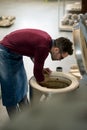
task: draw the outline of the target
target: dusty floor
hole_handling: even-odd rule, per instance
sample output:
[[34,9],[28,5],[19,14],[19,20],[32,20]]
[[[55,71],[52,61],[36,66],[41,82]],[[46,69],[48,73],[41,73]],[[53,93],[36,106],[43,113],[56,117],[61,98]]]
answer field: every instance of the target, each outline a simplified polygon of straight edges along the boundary
[[0,128],[4,125],[5,121],[6,123],[8,119],[9,121],[9,118],[6,111],[5,107],[2,106],[2,101],[0,99]]

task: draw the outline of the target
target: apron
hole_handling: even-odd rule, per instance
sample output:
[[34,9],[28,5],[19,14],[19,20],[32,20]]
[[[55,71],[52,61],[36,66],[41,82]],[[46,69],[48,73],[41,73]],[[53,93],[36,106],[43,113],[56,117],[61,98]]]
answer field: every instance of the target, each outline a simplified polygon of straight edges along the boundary
[[21,101],[26,94],[27,96],[28,86],[28,82],[26,73],[23,62],[23,56],[18,54],[11,51],[7,48],[3,46],[0,43],[0,81],[1,87],[2,101],[3,105],[8,107],[12,106],[17,105],[17,103]]

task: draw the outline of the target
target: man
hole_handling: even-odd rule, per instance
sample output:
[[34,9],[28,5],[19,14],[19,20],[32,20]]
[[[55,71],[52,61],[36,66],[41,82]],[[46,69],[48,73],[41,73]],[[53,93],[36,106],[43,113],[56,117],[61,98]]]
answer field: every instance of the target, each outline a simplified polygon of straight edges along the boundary
[[53,60],[60,60],[68,56],[68,55],[72,55],[73,51],[72,46],[72,42],[68,39],[63,37],[53,40],[49,34],[44,31],[36,29],[22,29],[12,32],[4,37],[2,41],[0,41],[0,79],[2,95],[2,101],[4,106],[6,106],[7,111],[10,118],[12,117],[13,113],[15,114],[16,112],[20,110],[24,107],[28,106],[29,103],[27,97],[27,93],[28,87],[27,78],[23,63],[23,56],[27,56],[31,58],[32,59],[34,63],[34,67],[33,72],[36,79],[38,83],[42,83],[45,82],[44,73],[50,74],[51,72],[52,71],[48,68],[44,69],[44,63],[49,53],[51,54],[52,61]]

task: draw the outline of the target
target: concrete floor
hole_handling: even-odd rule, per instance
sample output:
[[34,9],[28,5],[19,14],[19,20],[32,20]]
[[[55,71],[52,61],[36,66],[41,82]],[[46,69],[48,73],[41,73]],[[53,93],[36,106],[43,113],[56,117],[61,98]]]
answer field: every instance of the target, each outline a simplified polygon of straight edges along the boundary
[[[67,37],[72,40],[72,33],[70,32],[60,32],[58,28],[58,22],[60,19],[58,17],[58,2],[56,1],[50,1],[46,2],[43,0],[44,1],[22,0],[3,0],[5,1],[0,0],[0,16],[4,15],[7,16],[9,15],[17,17],[16,18],[15,23],[11,27],[5,28],[0,28],[0,40],[7,34],[12,31],[17,30],[15,29],[28,28],[36,28],[44,30],[48,32],[53,38],[57,38],[58,37],[63,36]],[[76,60],[74,54],[73,55],[66,58],[62,61],[54,61],[56,62],[51,61],[50,57],[49,55],[46,61],[45,66],[45,67],[49,66],[53,71],[57,69],[55,68],[58,66],[62,66],[64,72],[68,72],[72,64],[76,64]],[[28,79],[33,75],[32,71],[33,69],[33,65],[29,58],[25,57],[24,58],[24,62],[28,78]],[[0,126],[4,123],[7,118],[8,120],[8,117],[4,107],[3,108],[1,101],[0,104]]]

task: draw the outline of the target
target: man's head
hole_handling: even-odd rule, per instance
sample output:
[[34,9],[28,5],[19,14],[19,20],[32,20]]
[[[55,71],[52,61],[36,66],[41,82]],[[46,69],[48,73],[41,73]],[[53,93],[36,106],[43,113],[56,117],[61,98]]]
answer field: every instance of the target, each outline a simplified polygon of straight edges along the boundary
[[73,44],[69,39],[62,37],[55,39],[52,47],[50,52],[51,54],[52,61],[53,60],[61,60],[68,56],[68,55],[72,55],[73,54],[73,50],[72,46]]

